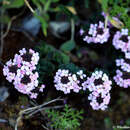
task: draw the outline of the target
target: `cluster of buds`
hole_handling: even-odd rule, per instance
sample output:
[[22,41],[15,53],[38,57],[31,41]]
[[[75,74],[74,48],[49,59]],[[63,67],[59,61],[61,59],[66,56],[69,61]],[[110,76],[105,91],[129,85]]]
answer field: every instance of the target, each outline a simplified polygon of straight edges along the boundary
[[78,93],[82,88],[82,86],[81,85],[84,80],[84,79],[86,76],[81,69],[80,71],[79,71],[75,74],[70,73],[69,70],[65,69],[58,69],[54,78],[54,82],[56,89],[64,92],[64,94],[67,94],[71,92],[71,90],[76,93]]
[[10,82],[14,82],[13,83],[16,89],[20,92],[24,94],[26,94],[30,96],[30,98],[37,98],[38,94],[38,92],[43,92],[43,90],[45,87],[45,85],[41,85],[41,87],[38,86],[39,83],[38,80],[39,75],[38,72],[35,72],[36,68],[37,63],[38,65],[39,57],[39,53],[31,49],[27,50],[24,47],[23,49],[19,51],[19,54],[15,54],[13,61],[11,60],[7,61],[5,65],[4,64],[3,73],[5,77],[6,75],[6,79]]
[[109,91],[110,93],[112,83],[111,80],[109,80],[108,76],[104,73],[102,72],[104,71],[96,71],[92,73],[91,77],[88,77],[86,81],[83,84],[82,82],[83,90],[84,90],[88,89],[90,92],[89,97],[88,95],[88,100],[90,100],[90,104],[94,110],[100,110],[98,109],[105,110],[107,108],[110,101],[110,95]]

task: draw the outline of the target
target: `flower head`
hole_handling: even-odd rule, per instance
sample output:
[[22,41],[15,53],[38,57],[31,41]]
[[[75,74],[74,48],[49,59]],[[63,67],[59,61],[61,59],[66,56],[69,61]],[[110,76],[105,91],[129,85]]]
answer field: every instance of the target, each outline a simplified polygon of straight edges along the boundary
[[101,93],[96,94],[98,95],[96,96],[92,94],[94,93],[91,93],[88,98],[90,100],[90,104],[94,110],[100,110],[98,109],[105,110],[107,108],[110,101],[110,93],[108,93],[104,96],[103,97]]
[[36,70],[36,65],[38,64],[39,56],[38,52],[36,52],[31,49],[28,50],[28,51],[24,48],[18,52],[21,54],[15,54],[13,61],[11,60],[10,60],[4,65],[3,72],[4,76],[6,76],[6,78],[9,82],[13,82],[14,85],[16,89],[20,92],[24,94],[26,94],[30,96],[30,98],[36,98],[38,96],[38,92],[43,92],[43,90],[45,87],[43,84],[40,88],[38,85],[39,84],[38,79],[39,75],[38,72],[34,71]]
[[122,70],[130,73],[130,59],[125,59],[121,58],[123,59],[116,59],[116,66],[120,66]]
[[30,69],[34,70],[37,68],[35,67],[38,63],[39,59],[39,53],[34,51],[35,50],[30,49],[27,51],[24,47],[23,49],[19,51],[20,55],[16,54],[14,60],[16,62],[19,64],[20,64],[20,61],[22,65],[26,65],[26,66],[30,67]]
[[113,43],[112,43],[115,48],[117,49],[121,49],[121,51],[126,53],[129,52],[130,52],[130,36],[128,36],[128,29],[122,29],[121,32],[119,31],[118,30],[114,36],[113,41]]
[[101,71],[96,71],[92,73],[91,77],[88,77],[86,81],[82,84],[83,88],[83,90],[89,89],[90,92],[95,91],[104,93],[108,93],[111,89],[111,85],[112,83],[109,79],[107,75]]
[[114,81],[115,79],[116,84],[120,86],[121,87],[127,88],[130,87],[130,73],[128,72],[122,71],[118,69],[116,71],[116,76],[113,77]]
[[[106,109],[109,102],[110,101],[106,98],[109,98],[110,100],[109,91],[111,90],[111,86],[112,82],[111,82],[106,74],[101,71],[96,71],[92,73],[91,77],[88,77],[86,81],[83,84],[82,82],[83,90],[89,89],[88,90],[90,91],[90,95],[89,95],[88,99],[91,100],[90,104],[94,110],[98,110],[99,109],[104,110]],[[103,101],[99,103],[98,98],[99,100],[99,96],[102,100]]]
[[[91,24],[89,30],[83,39],[85,41],[88,43],[94,42],[92,43],[97,43],[104,44],[102,43],[107,42],[109,37],[110,37],[109,28],[105,28],[104,25],[104,23],[100,21],[99,22],[98,24]],[[83,31],[81,31],[82,33],[83,35]]]
[[[81,80],[79,79],[82,79],[87,76],[85,74],[84,75],[82,71],[77,72],[78,74],[78,75],[70,73],[69,70],[61,69],[63,70],[59,69],[56,73],[55,78],[54,76],[54,81],[56,89],[64,92],[64,94],[67,94],[71,92],[71,90],[72,90],[77,93],[80,92],[78,91],[82,89],[82,88],[80,84],[81,84]],[[81,76],[78,76],[79,75]]]

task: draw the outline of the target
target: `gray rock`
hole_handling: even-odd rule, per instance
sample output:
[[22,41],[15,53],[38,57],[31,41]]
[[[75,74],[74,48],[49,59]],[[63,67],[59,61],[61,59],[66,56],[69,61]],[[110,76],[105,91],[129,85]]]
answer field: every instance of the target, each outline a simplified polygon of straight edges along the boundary
[[9,88],[4,87],[0,87],[0,102],[1,102],[5,101],[8,97],[9,96],[8,89]]
[[8,121],[4,119],[0,119],[0,123],[7,123]]
[[61,22],[53,21],[49,23],[49,26],[50,30],[54,36],[57,36],[55,37],[61,38],[61,36],[60,35],[65,32],[70,28],[70,23],[68,22]]
[[28,16],[23,20],[22,27],[20,27],[34,36],[36,36],[38,33],[41,25],[39,19],[35,18],[37,17],[32,16]]

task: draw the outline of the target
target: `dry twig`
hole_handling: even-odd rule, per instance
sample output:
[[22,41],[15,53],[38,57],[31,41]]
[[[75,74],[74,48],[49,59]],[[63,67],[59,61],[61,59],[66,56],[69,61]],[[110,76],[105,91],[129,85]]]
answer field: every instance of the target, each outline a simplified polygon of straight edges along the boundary
[[52,100],[50,101],[37,106],[26,109],[19,112],[19,115],[16,121],[15,128],[15,130],[19,130],[17,129],[18,127],[18,125],[20,121],[23,117],[23,115],[26,115],[27,119],[28,118],[39,112],[43,111],[41,110],[49,109],[53,109],[51,108],[56,109],[64,107],[64,105],[58,106],[45,107],[45,106],[58,101],[64,101],[64,99],[57,98],[57,99]]

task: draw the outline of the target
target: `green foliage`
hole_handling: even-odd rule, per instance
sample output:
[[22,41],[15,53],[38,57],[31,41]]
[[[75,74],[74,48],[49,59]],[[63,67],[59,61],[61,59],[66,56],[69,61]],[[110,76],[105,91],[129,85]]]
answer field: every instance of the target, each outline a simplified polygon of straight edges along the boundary
[[34,16],[38,18],[39,19],[41,23],[42,29],[44,35],[47,36],[47,31],[49,18],[49,14],[48,14],[51,10],[51,12],[55,10],[55,8],[52,8],[51,5],[53,3],[55,3],[59,1],[60,0],[32,0],[33,4],[37,7],[37,13],[35,10]]
[[62,64],[66,64],[70,62],[70,60],[69,56],[64,53],[63,52],[58,50],[51,45],[47,44],[45,42],[43,43],[42,44],[39,48],[40,57],[43,58],[43,57],[47,60],[52,61],[54,64],[54,62],[58,64],[58,65]]
[[6,0],[6,3],[8,4],[3,4],[3,6],[1,6],[5,9],[12,8],[19,8],[23,6],[24,4],[24,0]]
[[[0,8],[5,10],[5,13],[7,9],[18,8],[25,6],[28,7],[33,14],[41,23],[42,30],[44,35],[47,36],[47,30],[50,18],[50,13],[58,13],[62,14],[64,13],[67,17],[68,15],[68,20],[72,19],[72,18],[76,20],[78,19],[77,14],[76,16],[76,11],[74,7],[74,3],[75,1],[73,0],[73,2],[68,2],[68,5],[64,5],[57,3],[60,1],[58,0],[29,0],[31,1],[27,0],[26,1],[26,2],[23,0],[6,0],[4,1],[2,0],[0,4],[2,5],[2,8]],[[7,20],[2,20],[5,21],[7,24]],[[72,3],[71,7],[70,4],[70,3]],[[70,7],[68,7],[69,5]]]
[[[45,14],[44,17],[41,16],[36,13],[34,13],[34,15],[38,20],[39,18],[40,23],[41,21],[42,30],[44,35],[47,36],[47,29],[48,25],[47,21],[49,20],[46,18],[50,16],[46,15]],[[45,20],[44,18],[46,16]]]
[[83,118],[81,114],[83,114],[83,110],[79,111],[77,110],[73,110],[75,109],[71,108],[67,105],[65,105],[65,107],[63,111],[64,112],[60,112],[55,110],[46,110],[47,113],[49,118],[51,119],[51,127],[52,127],[58,130],[76,130],[76,127],[77,129],[80,125],[80,120],[84,119]]
[[70,72],[74,74],[80,70],[86,71],[85,70],[84,68],[81,68],[75,65],[75,64],[70,63],[68,64],[64,64],[59,66],[60,69],[66,69],[70,71]]
[[102,7],[105,13],[106,11],[107,13],[108,5],[108,0],[102,0],[102,4],[103,6]]
[[129,10],[130,12],[129,7],[129,0],[108,0],[110,1],[106,0],[99,0],[102,5],[103,10],[104,12],[109,14],[111,18],[113,17],[117,17],[121,20],[119,21],[122,21],[124,25],[124,28],[128,28],[130,31],[130,18],[128,14]]
[[130,126],[130,118],[126,120],[126,125],[129,126]]
[[53,75],[58,68],[58,66],[63,64],[67,64],[71,61],[70,60],[69,56],[53,47],[53,46],[48,44],[44,42],[42,42],[42,45],[35,49],[39,52],[40,56],[40,59],[37,67],[37,71],[38,71],[40,75],[39,78],[40,83],[42,83],[44,79],[48,78],[52,78],[53,76]]
[[[52,12],[58,11],[55,9],[58,7],[54,7],[50,6],[54,3],[56,3],[60,0],[34,0],[28,1],[28,0],[26,1],[30,3],[27,4],[33,3],[35,5],[36,9],[37,10],[33,9],[34,11],[33,13],[35,17],[39,19],[41,23],[43,33],[46,37],[47,34],[47,31],[49,19],[49,14],[47,13]],[[7,0],[3,2],[2,5],[2,9],[7,10],[5,9],[15,8],[19,8],[23,6],[28,6],[26,5],[25,5],[24,0]],[[2,2],[1,0],[0,2]]]
[[75,47],[75,41],[74,40],[70,40],[66,42],[61,45],[60,49],[65,52],[69,52],[73,50]]
[[44,79],[51,77],[52,77],[53,72],[55,71],[55,67],[54,64],[49,61],[45,60],[46,59],[41,59],[39,62],[37,69],[37,70],[39,73],[40,77],[39,78],[39,82],[42,83]]
[[85,8],[89,8],[89,0],[84,0],[85,4]]
[[108,117],[104,119],[104,122],[106,129],[110,129],[112,126],[112,122],[110,118]]
[[74,19],[76,22],[78,19],[78,17],[75,13],[77,12],[74,13],[71,9],[75,9],[74,8],[72,5],[72,8],[70,9],[67,8],[67,6],[61,5],[59,5],[59,10],[60,12],[65,14],[68,18],[68,20]]

